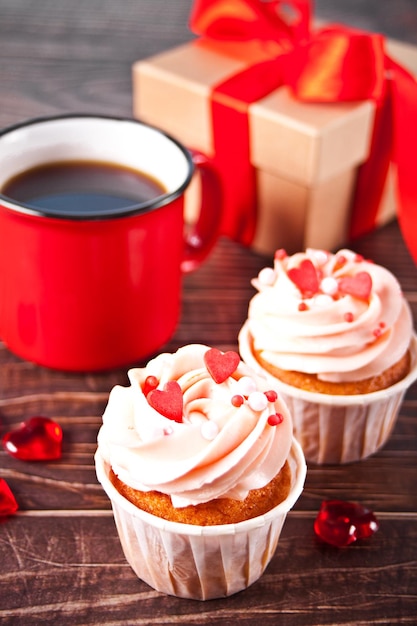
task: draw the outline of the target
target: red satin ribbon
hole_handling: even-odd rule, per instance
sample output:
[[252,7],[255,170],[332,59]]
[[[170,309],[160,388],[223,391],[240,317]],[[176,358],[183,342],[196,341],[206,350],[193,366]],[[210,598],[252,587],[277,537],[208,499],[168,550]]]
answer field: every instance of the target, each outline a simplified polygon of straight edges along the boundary
[[417,181],[415,151],[417,144],[417,88],[415,78],[390,58],[388,65],[388,69],[391,74],[391,88],[392,94],[394,127],[393,138],[393,161],[396,166],[397,174],[398,218],[403,237],[414,260],[417,265]]
[[256,176],[255,169],[251,164],[248,108],[251,103],[257,101],[282,84],[282,74],[283,56],[254,65],[225,81],[213,89],[211,106],[214,134],[215,163],[219,171],[223,173],[223,205],[225,209],[222,221],[222,232],[246,245],[250,245],[254,237],[256,228]]
[[[190,26],[194,33],[200,35],[215,47],[218,41],[235,42],[241,45],[242,57],[249,62],[247,69],[213,87],[211,98],[211,110],[213,126],[214,152],[214,161],[222,178],[224,211],[221,228],[224,234],[248,246],[253,241],[256,225],[256,172],[250,161],[250,151],[248,107],[284,83],[283,70],[283,55],[294,47],[296,41],[304,41],[308,33],[310,3],[306,0],[294,0],[291,8],[289,3],[265,2],[258,0],[197,0],[194,4],[190,19]],[[293,15],[279,14],[277,3],[294,11]],[[247,42],[260,42],[250,49]],[[298,19],[291,24],[287,21],[293,17]]]
[[190,27],[195,34],[217,40],[238,41],[245,41],[256,40],[285,42],[292,45],[308,38],[311,9],[311,0],[195,0],[190,17]]
[[[211,41],[257,41],[271,62],[254,63],[253,67],[213,89],[212,106],[216,155],[218,150],[219,165],[235,172],[226,184],[226,194],[232,198],[233,188],[238,189],[241,199],[226,216],[225,233],[245,243],[250,243],[254,233],[256,204],[254,173],[249,164],[249,136],[247,114],[247,106],[282,84],[290,85],[297,98],[307,102],[337,102],[373,100],[377,107],[369,160],[360,168],[352,212],[351,237],[357,237],[374,228],[379,205],[390,161],[395,161],[398,170],[399,220],[406,240],[413,254],[417,255],[417,235],[404,232],[404,228],[417,231],[417,212],[413,205],[417,202],[417,176],[412,173],[411,151],[415,145],[409,134],[417,135],[417,87],[415,79],[385,54],[383,36],[341,27],[324,28],[312,33],[310,27],[311,2],[307,0],[195,0],[189,23],[193,32]],[[245,104],[236,114],[224,102],[223,94]],[[271,78],[269,71],[277,72]]]

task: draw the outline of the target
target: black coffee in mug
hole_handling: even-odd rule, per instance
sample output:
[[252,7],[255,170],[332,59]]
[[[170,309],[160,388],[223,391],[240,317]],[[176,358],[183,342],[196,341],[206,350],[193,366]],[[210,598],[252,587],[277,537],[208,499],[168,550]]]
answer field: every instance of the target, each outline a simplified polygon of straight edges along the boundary
[[105,162],[76,160],[44,164],[27,170],[6,181],[0,191],[4,195],[14,200],[42,211],[54,210],[57,214],[70,215],[82,209],[83,214],[92,216],[149,202],[167,192],[164,186],[157,180],[138,170],[120,165]]

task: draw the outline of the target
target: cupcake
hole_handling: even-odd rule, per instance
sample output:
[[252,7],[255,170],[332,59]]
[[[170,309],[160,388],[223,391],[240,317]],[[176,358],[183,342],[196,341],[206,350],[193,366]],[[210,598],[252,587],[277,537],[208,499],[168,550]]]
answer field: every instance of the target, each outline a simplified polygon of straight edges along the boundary
[[289,407],[294,421],[294,432],[302,447],[307,460],[314,463],[345,463],[363,459],[377,451],[387,440],[395,423],[404,393],[417,377],[417,343],[410,310],[396,278],[386,269],[365,259],[352,251],[345,249],[333,254],[324,250],[308,249],[304,252],[288,256],[282,249],[276,252],[273,267],[264,268],[252,282],[257,291],[249,303],[248,318],[239,335],[239,349],[243,360],[257,371],[266,375],[271,385],[275,385]]
[[287,407],[271,385],[242,362],[236,352],[224,352],[202,345],[188,345],[171,354],[160,354],[143,368],[131,369],[128,373],[130,387],[117,386],[111,391],[98,436],[98,448],[95,456],[97,476],[112,503],[117,529],[126,558],[137,575],[155,589],[176,596],[203,600],[227,596],[246,588],[260,577],[274,553],[287,512],[295,503],[303,488],[306,472],[303,454],[293,435],[292,419]]

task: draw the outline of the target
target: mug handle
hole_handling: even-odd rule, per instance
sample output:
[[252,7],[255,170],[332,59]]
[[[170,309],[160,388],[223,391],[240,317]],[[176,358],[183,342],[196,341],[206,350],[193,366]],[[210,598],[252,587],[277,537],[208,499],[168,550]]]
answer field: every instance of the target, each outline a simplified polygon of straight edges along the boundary
[[212,160],[203,153],[193,149],[189,149],[193,162],[200,176],[201,185],[200,208],[197,219],[185,235],[185,242],[184,257],[181,266],[182,272],[187,273],[196,270],[212,249],[217,240],[219,235],[222,211],[222,192],[220,179]]

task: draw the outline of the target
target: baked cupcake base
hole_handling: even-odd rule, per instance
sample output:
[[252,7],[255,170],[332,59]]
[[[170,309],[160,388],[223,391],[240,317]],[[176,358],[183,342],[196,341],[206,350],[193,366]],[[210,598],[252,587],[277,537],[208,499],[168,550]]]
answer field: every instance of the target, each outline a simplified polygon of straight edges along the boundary
[[204,503],[177,508],[173,507],[169,495],[154,491],[143,492],[133,489],[121,481],[111,469],[109,477],[112,483],[122,495],[140,509],[157,516],[170,521],[203,526],[238,523],[264,514],[285,500],[291,488],[291,473],[287,462],[275,478],[270,481],[265,487],[250,491],[248,495],[244,501],[239,501],[228,498],[221,498]]
[[175,596],[203,600],[229,596],[246,588],[259,579],[274,554],[287,513],[292,508],[302,492],[306,474],[306,467],[303,453],[299,444],[294,439],[287,462],[291,477],[290,490],[287,497],[277,506],[260,516],[234,524],[210,525],[204,526],[168,521],[140,509],[124,497],[113,484],[110,478],[110,467],[106,464],[98,451],[95,457],[97,477],[111,501],[117,529],[125,556],[137,576],[156,590]]
[[302,372],[292,371],[286,371],[273,366],[264,359],[260,351],[254,351],[254,355],[260,366],[274,377],[287,384],[307,391],[333,395],[348,395],[365,394],[372,393],[390,387],[405,378],[409,372],[411,367],[411,356],[409,351],[395,364],[377,376],[363,380],[348,382],[341,382],[337,383],[320,380],[316,374],[307,374]]
[[408,388],[417,378],[417,336],[413,335],[409,351],[410,364],[408,374],[387,388],[368,393],[352,394],[337,394],[308,391],[282,381],[263,368],[254,351],[247,321],[239,333],[239,348],[242,359],[253,369],[266,377],[280,394],[288,406],[293,418],[295,436],[302,446],[307,461],[316,464],[342,464],[361,460],[377,452],[387,441],[394,427],[404,395]]

